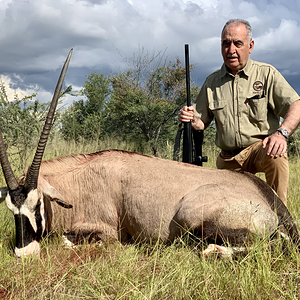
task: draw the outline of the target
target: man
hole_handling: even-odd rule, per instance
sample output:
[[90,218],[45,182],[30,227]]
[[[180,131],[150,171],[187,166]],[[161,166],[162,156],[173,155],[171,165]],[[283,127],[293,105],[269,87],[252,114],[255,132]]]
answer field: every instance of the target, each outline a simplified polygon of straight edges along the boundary
[[[221,39],[222,54],[224,62],[221,69],[209,75],[203,85],[194,105],[189,107],[183,107],[178,114],[178,120],[182,122],[192,122],[192,128],[196,130],[204,130],[215,117],[216,124],[216,145],[222,150],[217,159],[217,167],[254,173],[261,172],[265,173],[267,183],[275,190],[283,202],[287,205],[288,180],[289,174],[287,154],[287,138],[296,128],[300,120],[300,98],[277,70],[273,66],[263,63],[255,62],[249,58],[254,46],[250,24],[246,20],[234,19],[227,22],[222,30]],[[285,118],[280,126],[280,117]]]

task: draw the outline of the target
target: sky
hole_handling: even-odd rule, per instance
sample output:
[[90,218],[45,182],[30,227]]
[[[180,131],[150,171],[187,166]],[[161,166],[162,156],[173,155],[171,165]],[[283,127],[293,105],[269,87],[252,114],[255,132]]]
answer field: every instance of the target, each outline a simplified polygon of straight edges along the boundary
[[[0,0],[0,78],[5,83],[10,100],[16,93],[21,97],[35,93],[41,102],[50,101],[62,66],[70,49],[74,49],[64,86],[72,85],[75,92],[79,91],[89,74],[96,72],[107,75],[116,74],[129,69],[131,58],[143,51],[152,55],[162,52],[169,62],[179,58],[184,64],[184,45],[189,43],[190,55],[190,64],[194,65],[191,77],[192,81],[201,86],[208,75],[222,66],[220,47],[220,33],[226,21],[233,18],[242,18],[249,21],[253,30],[254,49],[250,57],[255,60],[270,63],[279,70],[300,96],[300,0],[256,0],[252,1],[220,0],[84,0]],[[68,96],[63,105],[68,105],[79,98]]]

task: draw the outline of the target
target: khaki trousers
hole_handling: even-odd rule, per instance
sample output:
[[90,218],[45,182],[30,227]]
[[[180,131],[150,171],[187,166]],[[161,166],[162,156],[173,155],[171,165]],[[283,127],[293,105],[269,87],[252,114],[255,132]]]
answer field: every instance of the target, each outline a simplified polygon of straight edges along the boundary
[[249,172],[255,174],[259,172],[265,173],[266,181],[276,192],[285,205],[287,205],[288,184],[289,178],[289,169],[287,153],[285,153],[282,157],[272,158],[267,155],[267,148],[263,149],[262,145],[262,141],[259,141],[250,146],[246,148],[238,154],[234,156],[230,155],[223,151],[219,155],[217,159],[217,168],[222,169],[229,169],[241,172],[242,171]]

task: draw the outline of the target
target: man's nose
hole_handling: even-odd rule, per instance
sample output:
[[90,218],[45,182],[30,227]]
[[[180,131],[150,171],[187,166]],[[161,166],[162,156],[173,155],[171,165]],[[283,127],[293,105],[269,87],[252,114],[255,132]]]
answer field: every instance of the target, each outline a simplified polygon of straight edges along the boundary
[[229,46],[228,52],[231,54],[234,54],[236,52],[236,48],[233,42],[231,42]]

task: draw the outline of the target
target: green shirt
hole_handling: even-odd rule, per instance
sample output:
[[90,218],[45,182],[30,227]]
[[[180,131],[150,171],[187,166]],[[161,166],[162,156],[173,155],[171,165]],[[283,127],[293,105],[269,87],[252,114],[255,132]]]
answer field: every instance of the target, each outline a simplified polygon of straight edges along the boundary
[[237,148],[246,147],[254,143],[275,132],[278,128],[280,124],[280,117],[284,118],[291,104],[300,98],[293,88],[289,85],[282,75],[271,65],[254,61],[249,59],[244,69],[238,72],[235,76],[229,73],[227,67],[223,64],[222,68],[208,76],[201,89],[195,103],[196,114],[207,126],[215,117],[216,129],[216,145],[224,150],[232,150]]

